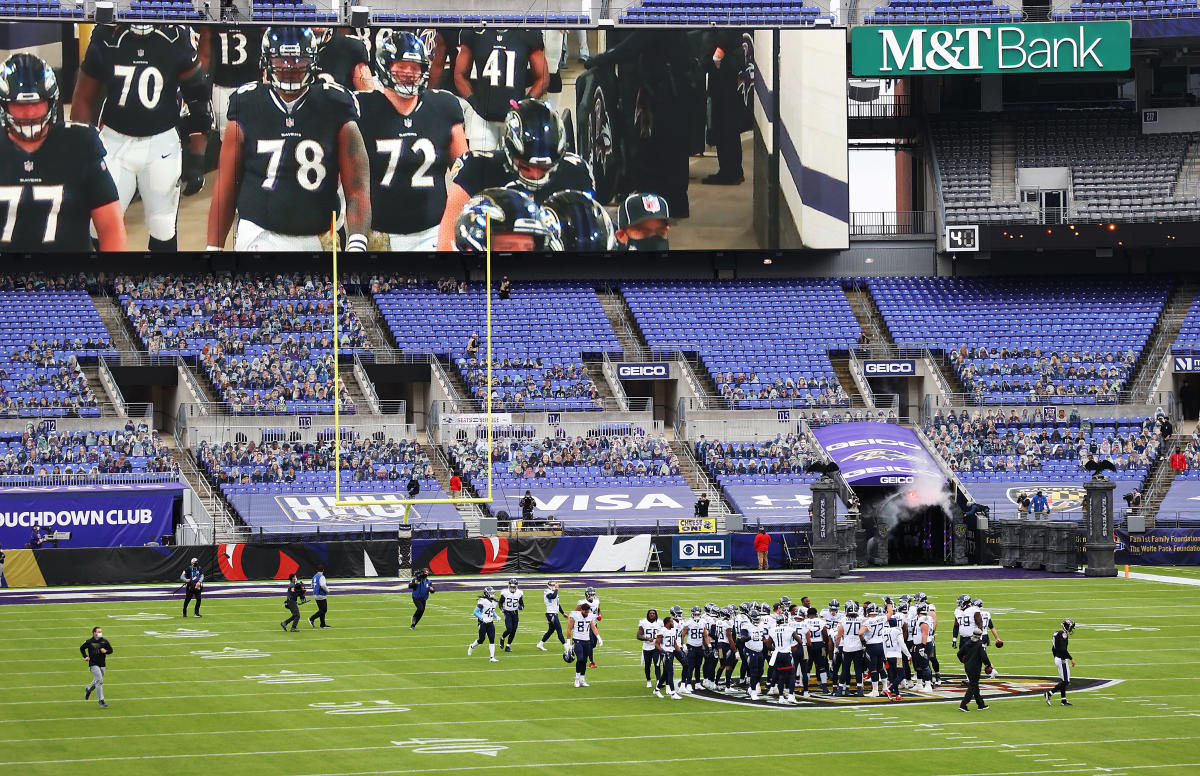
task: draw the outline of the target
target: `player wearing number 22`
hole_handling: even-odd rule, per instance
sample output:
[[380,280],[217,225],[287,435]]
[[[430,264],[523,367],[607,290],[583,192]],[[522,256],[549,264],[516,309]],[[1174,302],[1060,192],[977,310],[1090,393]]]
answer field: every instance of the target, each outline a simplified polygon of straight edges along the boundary
[[[71,119],[98,125],[123,212],[138,192],[142,200],[151,251],[174,252],[177,246],[176,225],[180,191],[189,196],[198,193],[203,185],[203,160],[210,117],[211,85],[201,66],[187,30],[179,25],[102,25],[95,28],[82,62],[72,101]],[[177,127],[188,135],[188,148],[185,155]],[[183,119],[176,96],[181,95],[187,110]],[[103,89],[107,94],[98,113],[96,107]]]
[[340,181],[346,200],[346,251],[365,251],[370,220],[368,156],[357,123],[359,105],[352,94],[340,86],[315,79],[317,43],[311,28],[273,26],[263,36],[262,55],[268,83],[247,84],[232,95],[208,225],[208,250],[218,250],[223,246],[237,211],[238,222],[234,249],[240,251],[321,250],[321,236],[329,231],[331,215],[339,209],[338,186]]
[[437,249],[438,227],[447,201],[446,174],[451,163],[468,150],[461,104],[457,98],[448,92],[427,88],[431,62],[423,42],[410,32],[403,32],[381,42],[376,51],[376,68],[384,90],[358,93],[362,117],[360,124],[370,161],[371,183],[372,231],[388,237],[390,251],[432,251]]
[[56,121],[61,94],[52,69],[34,54],[14,54],[0,65],[0,173],[0,255],[48,250],[81,253],[89,250],[89,223],[95,222],[103,251],[125,251],[126,234],[117,191],[105,164],[105,150],[94,127]]

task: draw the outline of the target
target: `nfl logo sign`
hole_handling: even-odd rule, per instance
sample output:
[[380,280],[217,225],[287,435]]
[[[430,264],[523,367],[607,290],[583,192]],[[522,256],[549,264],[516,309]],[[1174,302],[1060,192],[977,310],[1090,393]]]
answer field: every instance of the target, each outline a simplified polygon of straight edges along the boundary
[[31,159],[24,162],[24,170],[27,172],[32,172],[34,168],[34,163]]
[[644,208],[647,213],[656,213],[660,211],[660,202],[658,197],[652,195],[642,196],[642,203]]

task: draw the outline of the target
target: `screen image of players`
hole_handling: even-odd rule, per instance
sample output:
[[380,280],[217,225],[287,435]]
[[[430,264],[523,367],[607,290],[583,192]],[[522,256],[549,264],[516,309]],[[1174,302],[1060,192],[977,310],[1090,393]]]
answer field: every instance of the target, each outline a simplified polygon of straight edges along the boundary
[[208,222],[208,250],[221,250],[237,215],[238,221],[234,247],[236,251],[321,250],[321,236],[329,232],[331,214],[339,209],[339,183],[345,195],[346,251],[365,251],[370,221],[369,162],[357,121],[359,105],[352,94],[336,84],[316,79],[317,41],[308,28],[282,27],[268,29],[263,40],[263,62],[268,82],[243,85],[231,98],[226,133],[218,166],[218,175]]
[[38,56],[25,53],[12,55],[0,65],[0,121],[4,126],[0,139],[0,253],[21,253],[51,249],[67,252],[90,252],[89,225],[95,225],[101,251],[121,251],[126,249],[126,235],[121,203],[106,162],[106,151],[94,126],[57,120],[61,95],[53,70]]
[[312,27],[317,44],[317,56],[316,60],[317,76],[322,80],[337,84],[348,90],[355,91],[368,91],[375,87],[367,49],[362,40],[344,34],[329,27]]
[[202,66],[212,79],[212,103],[213,125],[223,140],[226,126],[229,100],[235,91],[246,84],[260,82],[263,76],[261,50],[263,28],[256,26],[206,26],[199,28],[200,41],[198,48],[198,55]]
[[454,89],[469,104],[467,135],[474,150],[498,149],[511,103],[528,97],[539,98],[545,94],[549,83],[549,73],[545,55],[542,33],[538,29],[487,28],[479,30],[464,29],[459,36],[459,44],[454,66]]
[[[176,225],[180,193],[193,196],[203,186],[203,159],[209,120],[211,85],[201,66],[189,32],[179,25],[130,25],[99,25],[93,32],[82,62],[71,105],[71,120],[98,125],[108,156],[107,162],[119,195],[123,213],[137,192],[142,198],[151,251],[172,252],[177,248]],[[183,119],[176,95],[182,95],[186,115]],[[189,138],[185,152],[179,133],[181,129]]]
[[[370,161],[372,216],[372,248],[409,251],[431,251],[436,249],[439,226],[446,204],[446,173],[453,161],[467,151],[460,100],[447,92],[428,88],[431,62],[424,43],[409,31],[383,39],[376,48],[376,70],[384,90],[357,94],[361,111],[360,126]],[[388,238],[384,247],[382,237]]]

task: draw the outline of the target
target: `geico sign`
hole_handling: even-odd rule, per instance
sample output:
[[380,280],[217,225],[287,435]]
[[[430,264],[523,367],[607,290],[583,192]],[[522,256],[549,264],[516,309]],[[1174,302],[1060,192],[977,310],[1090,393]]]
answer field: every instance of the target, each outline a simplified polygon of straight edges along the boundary
[[618,379],[663,379],[669,377],[669,365],[665,363],[650,363],[646,364],[618,364]]
[[852,31],[852,70],[855,75],[871,75],[932,72],[947,73],[1080,72],[1127,70],[1130,66],[1130,28],[1127,22],[1098,22],[1094,23],[1052,23],[996,25],[859,27]]
[[915,361],[868,361],[863,363],[863,370],[866,375],[915,375],[916,369]]

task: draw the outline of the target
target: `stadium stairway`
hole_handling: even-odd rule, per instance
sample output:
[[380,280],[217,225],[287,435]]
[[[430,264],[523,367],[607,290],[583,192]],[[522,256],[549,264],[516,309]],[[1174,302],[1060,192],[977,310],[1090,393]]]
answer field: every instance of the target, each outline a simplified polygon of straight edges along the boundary
[[718,530],[724,530],[724,520],[727,515],[737,512],[726,499],[722,488],[713,481],[696,457],[694,449],[686,440],[682,441],[673,439],[668,442],[679,460],[680,475],[685,479],[697,498],[702,494],[707,494],[710,501],[709,516],[718,519]]
[[861,330],[865,331],[873,344],[892,343],[891,335],[883,318],[873,301],[867,288],[856,283],[852,286],[844,286],[843,290]]
[[614,394],[608,379],[603,370],[603,366],[602,362],[593,361],[585,363],[588,375],[595,384],[600,398],[604,400],[609,400],[614,398]]
[[363,414],[375,414],[372,405],[367,399],[365,391],[353,369],[348,364],[342,363],[340,373],[340,377],[348,392],[350,399],[354,405],[356,413]]
[[219,397],[218,392],[205,371],[193,363],[184,362],[186,368],[192,376],[194,385],[200,388],[204,394],[203,398],[205,402],[216,404],[224,404],[223,400]]
[[142,350],[135,332],[130,321],[121,308],[117,298],[106,293],[89,295],[96,308],[113,344],[118,351],[138,351]]
[[120,408],[115,397],[111,395],[105,382],[100,379],[98,366],[94,364],[81,364],[80,369],[97,401],[97,405],[103,417],[121,417],[124,413]]
[[[435,476],[444,494],[450,494],[450,478],[455,474],[459,473],[451,464],[441,446],[423,442],[422,445],[429,454],[430,462],[434,469]],[[480,504],[456,504],[455,508],[463,519],[465,528],[468,536],[480,536],[480,518],[484,514]],[[479,496],[472,492],[469,478],[463,477],[463,494],[470,496]]]
[[837,378],[850,400],[850,407],[863,407],[868,406],[851,373],[849,366],[849,357],[837,355],[830,352],[830,363]]
[[1148,402],[1165,358],[1170,356],[1171,348],[1177,337],[1191,305],[1200,289],[1200,282],[1186,281],[1177,284],[1171,292],[1150,334],[1147,347],[1130,375],[1129,383],[1132,403]]
[[347,293],[345,297],[349,302],[353,311],[361,324],[369,348],[374,351],[396,350],[395,343],[388,334],[388,330],[379,309],[370,296],[357,291]]
[[636,353],[649,351],[648,343],[638,327],[635,319],[622,293],[616,288],[607,287],[595,289],[597,296],[615,333],[623,351],[629,357]]
[[990,172],[991,200],[998,202],[1011,202],[1017,200],[1016,179],[1017,146],[1014,127],[1011,122],[999,121],[992,125],[990,159]]
[[1200,140],[1191,140],[1184,156],[1179,175],[1173,189],[1173,196],[1181,198],[1200,198]]
[[235,512],[215,485],[198,466],[190,453],[180,448],[174,436],[163,431],[160,436],[176,463],[185,482],[192,490],[214,522],[214,542],[219,543],[232,543],[243,542],[248,538],[249,530],[240,524]]

